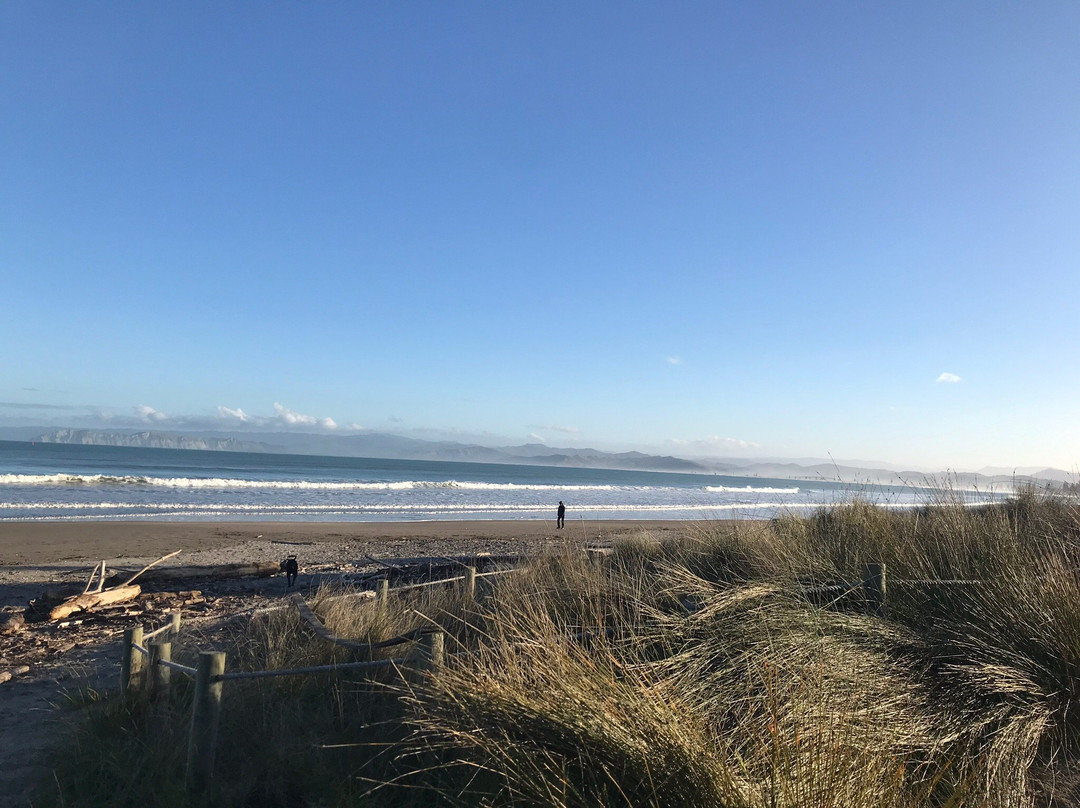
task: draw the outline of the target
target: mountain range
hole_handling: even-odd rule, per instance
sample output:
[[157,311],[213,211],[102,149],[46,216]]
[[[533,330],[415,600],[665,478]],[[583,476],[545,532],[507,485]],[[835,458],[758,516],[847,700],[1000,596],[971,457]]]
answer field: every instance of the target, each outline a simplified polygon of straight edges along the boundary
[[495,447],[451,441],[432,441],[379,432],[369,432],[346,435],[294,432],[262,432],[122,430],[80,429],[45,427],[0,427],[0,439],[52,443],[153,448],[253,452],[442,461],[516,464],[651,471],[702,473],[799,480],[819,480],[877,484],[907,484],[986,488],[1030,484],[1045,486],[1076,481],[1076,475],[1057,469],[986,469],[981,472],[946,472],[931,473],[840,463],[819,459],[679,457],[638,452],[610,452],[588,448],[558,448],[539,443]]

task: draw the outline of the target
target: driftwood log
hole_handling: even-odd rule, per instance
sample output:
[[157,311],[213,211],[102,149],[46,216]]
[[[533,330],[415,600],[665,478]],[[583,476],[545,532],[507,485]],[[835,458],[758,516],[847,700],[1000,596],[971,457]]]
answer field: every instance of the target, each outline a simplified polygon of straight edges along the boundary
[[199,578],[229,578],[252,577],[269,577],[282,571],[279,562],[253,562],[249,563],[239,563],[211,566],[196,566],[160,568],[145,574],[142,579],[147,582]]
[[88,592],[69,599],[50,610],[49,619],[53,621],[61,620],[77,612],[129,601],[137,597],[141,592],[141,587],[136,583],[96,592]]

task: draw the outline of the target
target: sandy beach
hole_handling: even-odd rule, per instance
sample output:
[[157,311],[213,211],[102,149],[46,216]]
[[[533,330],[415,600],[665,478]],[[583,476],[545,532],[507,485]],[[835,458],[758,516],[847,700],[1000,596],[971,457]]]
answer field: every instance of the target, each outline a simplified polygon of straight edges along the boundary
[[[688,522],[639,520],[569,521],[565,529],[557,531],[553,520],[498,520],[398,522],[235,522],[52,521],[0,523],[0,567],[90,563],[105,559],[156,557],[182,547],[185,558],[174,563],[195,563],[193,557],[236,555],[237,551],[266,546],[271,558],[281,550],[269,551],[275,542],[309,543],[311,555],[333,550],[336,555],[343,545],[354,545],[365,554],[378,555],[380,550],[396,548],[401,541],[441,550],[448,543],[461,546],[463,553],[485,551],[484,545],[496,545],[508,551],[520,542],[517,552],[524,552],[550,540],[604,541],[643,529],[660,533],[685,530]],[[201,563],[226,563],[208,559]]]

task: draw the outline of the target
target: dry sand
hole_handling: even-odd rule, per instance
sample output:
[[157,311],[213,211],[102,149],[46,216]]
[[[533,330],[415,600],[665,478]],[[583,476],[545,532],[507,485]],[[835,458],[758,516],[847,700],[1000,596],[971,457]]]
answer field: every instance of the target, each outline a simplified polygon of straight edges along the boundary
[[367,555],[382,559],[485,554],[534,554],[553,542],[603,543],[634,532],[647,531],[658,536],[684,531],[690,523],[674,521],[619,520],[569,523],[563,530],[555,529],[554,520],[479,520],[369,523],[329,522],[134,522],[108,521],[0,522],[0,606],[26,605],[26,599],[37,594],[34,590],[48,584],[85,580],[92,566],[104,559],[111,569],[136,568],[178,548],[184,551],[166,566],[206,565],[281,560],[291,553],[298,556],[302,570],[311,573],[363,561]]
[[554,520],[481,520],[473,521],[375,522],[130,522],[112,521],[48,522],[0,522],[0,567],[50,565],[126,557],[156,557],[181,547],[185,554],[214,551],[224,553],[260,539],[266,541],[314,542],[318,546],[356,543],[364,546],[367,553],[376,554],[380,546],[400,540],[482,546],[486,543],[522,542],[522,550],[538,541],[558,539],[603,540],[638,530],[667,532],[684,530],[690,523],[674,521],[618,520],[582,522],[569,521],[565,529],[556,530]]

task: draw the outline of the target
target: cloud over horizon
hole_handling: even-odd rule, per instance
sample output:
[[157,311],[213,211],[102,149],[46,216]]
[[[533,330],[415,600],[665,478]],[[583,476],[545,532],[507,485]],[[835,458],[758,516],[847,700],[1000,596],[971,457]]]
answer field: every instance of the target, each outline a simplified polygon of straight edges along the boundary
[[958,383],[962,381],[961,376],[948,372],[942,372],[936,380],[936,383]]
[[[231,429],[249,431],[361,432],[364,427],[352,422],[342,429],[331,416],[319,417],[300,413],[275,401],[271,415],[254,415],[242,409],[219,405],[213,413],[172,415],[147,404],[140,404],[132,407],[129,414],[120,413],[110,408],[88,405],[57,405],[45,403],[28,403],[0,402],[0,409],[8,408],[27,412],[40,411],[39,417],[22,416],[15,420],[29,425],[86,428],[145,428],[149,425],[164,429],[189,430],[212,430]],[[47,415],[53,411],[73,411],[82,413],[63,419],[65,423],[57,424],[55,416]]]
[[331,430],[337,429],[337,423],[330,417],[319,418],[299,413],[275,402],[273,406],[277,417],[281,422],[290,425],[317,426],[324,429]]
[[166,414],[146,405],[139,405],[134,408],[137,418],[143,421],[157,423],[163,422],[169,420],[169,416]]

